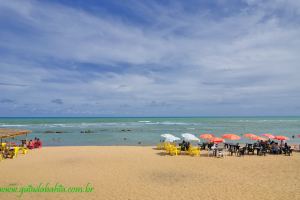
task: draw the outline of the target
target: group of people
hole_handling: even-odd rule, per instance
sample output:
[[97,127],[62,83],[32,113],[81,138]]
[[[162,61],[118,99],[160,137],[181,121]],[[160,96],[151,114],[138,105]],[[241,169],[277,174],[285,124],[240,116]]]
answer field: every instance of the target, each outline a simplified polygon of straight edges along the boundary
[[[283,144],[282,141],[279,145],[278,142],[277,142],[269,140],[267,141],[262,141],[262,140],[252,144],[247,144],[243,147],[241,147],[239,143],[234,144],[224,143],[224,147],[222,144],[222,147],[226,149],[232,154],[236,153],[240,155],[244,155],[245,153],[252,154],[256,153],[258,155],[265,155],[266,153],[277,154],[283,154],[290,155],[292,152],[292,148],[286,143]],[[201,149],[205,149],[207,148],[210,150],[214,150],[219,147],[216,144],[208,142],[209,143],[203,143],[200,145]]]
[[27,147],[28,149],[41,148],[42,146],[42,142],[39,138],[35,137],[34,140],[28,140],[30,141],[22,140],[22,145],[23,147]]
[[285,154],[287,153],[291,153],[291,146],[289,146],[286,142],[283,146],[282,142],[280,145],[276,142],[272,141],[269,145],[270,145],[271,153],[276,154],[280,154],[285,153]]
[[180,142],[179,145],[181,147],[181,151],[187,151],[188,150],[190,146],[190,142],[186,142],[184,139],[181,144]]
[[256,149],[257,156],[258,155],[264,155],[268,152],[272,154],[281,154],[283,153],[289,155],[292,153],[291,145],[290,147],[286,142],[284,145],[282,141],[279,145],[278,142],[272,141],[271,140],[265,141],[261,140],[253,144],[246,144],[245,148],[244,146],[244,151],[246,151],[249,153],[255,154],[254,153]]

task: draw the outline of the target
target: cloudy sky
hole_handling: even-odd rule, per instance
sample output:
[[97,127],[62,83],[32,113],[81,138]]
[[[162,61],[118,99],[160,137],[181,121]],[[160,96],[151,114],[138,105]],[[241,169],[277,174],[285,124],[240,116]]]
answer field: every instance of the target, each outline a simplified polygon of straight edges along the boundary
[[0,0],[0,116],[225,116],[290,115],[300,115],[300,0],[231,0],[167,1],[163,0],[140,1],[52,0],[34,1]]

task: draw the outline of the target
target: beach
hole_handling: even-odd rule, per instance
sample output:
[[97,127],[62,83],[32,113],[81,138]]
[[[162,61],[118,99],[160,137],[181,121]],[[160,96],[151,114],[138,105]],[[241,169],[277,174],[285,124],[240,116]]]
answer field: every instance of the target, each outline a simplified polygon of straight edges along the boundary
[[0,193],[0,199],[60,199],[64,200],[79,199],[119,199],[123,200],[146,199],[206,199],[210,200],[229,199],[268,199],[272,200],[287,199],[300,199],[300,153],[294,152],[292,156],[276,155],[259,156],[253,155],[247,155],[243,157],[229,156],[222,158],[207,157],[203,150],[201,157],[193,157],[188,155],[172,156],[167,155],[161,150],[157,150],[153,147],[123,146],[70,146],[68,147],[48,147],[32,150],[26,155],[20,155],[15,159],[7,159],[0,162],[1,178],[1,187],[12,185],[20,186],[46,184],[54,185],[58,183],[68,187],[73,186],[84,186],[88,184],[93,187],[93,191],[77,193],[24,193],[20,198],[18,193]]

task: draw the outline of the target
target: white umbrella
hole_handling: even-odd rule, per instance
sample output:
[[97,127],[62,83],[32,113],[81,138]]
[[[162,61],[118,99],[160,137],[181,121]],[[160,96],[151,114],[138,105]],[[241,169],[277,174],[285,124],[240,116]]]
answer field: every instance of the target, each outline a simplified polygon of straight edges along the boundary
[[187,141],[194,141],[201,142],[199,141],[201,140],[194,135],[189,133],[186,133],[182,134],[183,139]]
[[171,134],[162,134],[161,137],[164,137],[166,142],[172,142],[180,140],[181,139]]
[[171,137],[176,137],[174,135],[170,134],[163,134],[160,136],[166,138]]
[[174,142],[180,140],[180,138],[173,136],[175,137],[166,137],[165,141],[168,142]]

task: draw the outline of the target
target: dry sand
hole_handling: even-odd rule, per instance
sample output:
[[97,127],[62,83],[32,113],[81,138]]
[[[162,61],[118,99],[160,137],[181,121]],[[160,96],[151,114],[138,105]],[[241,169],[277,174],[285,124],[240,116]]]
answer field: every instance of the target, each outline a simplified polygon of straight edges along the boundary
[[[19,155],[16,159],[0,161],[1,181],[0,188],[13,183],[22,187],[29,184],[36,185],[40,183],[53,185],[59,183],[65,186],[81,186],[91,183],[95,190],[90,193],[25,193],[20,199],[82,199],[119,199],[123,200],[154,199],[181,199],[190,200],[194,199],[217,200],[236,200],[259,199],[270,200],[285,199],[300,200],[300,153],[295,153],[291,156],[277,155],[268,155],[264,157],[254,156],[215,158],[203,156],[199,157],[193,157],[185,155],[179,156],[168,156],[163,153],[150,147],[119,147],[48,147],[31,151],[26,155]],[[0,199],[19,199],[16,193],[0,193]]]

